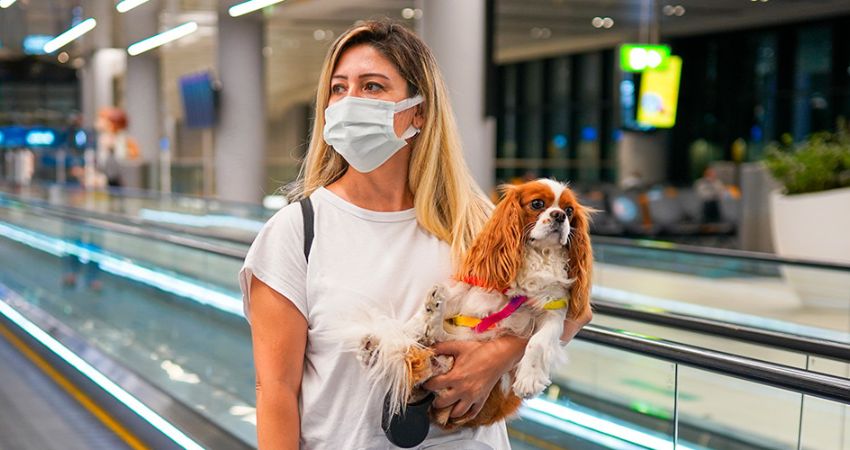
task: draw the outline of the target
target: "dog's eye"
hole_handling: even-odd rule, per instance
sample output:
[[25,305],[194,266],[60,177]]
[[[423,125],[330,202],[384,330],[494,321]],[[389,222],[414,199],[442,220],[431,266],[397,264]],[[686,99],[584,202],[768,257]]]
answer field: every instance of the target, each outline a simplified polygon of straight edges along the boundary
[[572,217],[574,212],[574,208],[572,207],[567,207],[565,210],[566,213],[568,217]]
[[545,206],[544,200],[536,199],[531,201],[530,205],[532,209],[537,210],[543,209]]

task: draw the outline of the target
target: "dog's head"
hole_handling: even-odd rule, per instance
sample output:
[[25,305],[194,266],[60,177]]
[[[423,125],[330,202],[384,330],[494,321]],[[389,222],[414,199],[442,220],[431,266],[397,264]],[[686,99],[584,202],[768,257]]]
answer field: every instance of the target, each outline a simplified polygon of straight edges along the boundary
[[526,246],[545,247],[568,252],[569,261],[568,278],[575,279],[570,292],[569,316],[576,317],[589,306],[590,274],[592,263],[592,251],[589,234],[590,209],[581,205],[573,191],[565,184],[549,179],[539,179],[519,185],[501,185],[504,196],[483,230],[476,238],[465,260],[462,276],[475,278],[482,287],[497,290],[507,288],[515,278],[521,266]]

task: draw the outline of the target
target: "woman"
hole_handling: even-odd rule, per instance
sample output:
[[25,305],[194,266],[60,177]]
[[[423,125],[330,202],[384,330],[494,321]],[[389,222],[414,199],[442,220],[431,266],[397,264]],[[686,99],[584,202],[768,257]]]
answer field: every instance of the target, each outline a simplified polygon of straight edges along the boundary
[[[307,158],[292,198],[310,196],[315,212],[315,237],[307,264],[303,250],[303,227],[300,206],[294,203],[280,210],[259,233],[239,274],[247,316],[251,323],[257,382],[257,420],[259,447],[263,449],[331,449],[390,448],[380,424],[383,396],[379,389],[368,382],[349,345],[333,338],[341,320],[358,320],[358,312],[372,307],[398,319],[408,319],[421,307],[424,294],[436,282],[447,279],[493,207],[474,182],[464,162],[452,111],[443,81],[430,50],[415,35],[399,25],[386,22],[366,22],[342,34],[330,48],[320,76],[316,102],[317,112]],[[455,418],[480,408],[495,382],[521,358],[526,341],[510,336],[487,342],[453,342],[441,344],[437,352],[456,355],[455,367],[447,374],[432,380],[428,387],[441,392],[434,404],[439,407],[454,405],[451,414]],[[433,428],[422,448],[446,443],[453,448],[509,448],[504,422],[485,428],[447,433]]]

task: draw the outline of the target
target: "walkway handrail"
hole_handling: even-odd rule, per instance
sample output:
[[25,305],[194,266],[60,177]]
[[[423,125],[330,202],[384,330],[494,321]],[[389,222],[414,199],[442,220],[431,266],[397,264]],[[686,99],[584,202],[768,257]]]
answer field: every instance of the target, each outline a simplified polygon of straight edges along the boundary
[[597,313],[675,328],[687,331],[697,332],[736,340],[749,343],[755,343],[776,348],[783,350],[794,351],[810,355],[842,360],[850,360],[850,344],[832,341],[820,340],[809,337],[769,330],[677,313],[669,311],[659,312],[656,307],[651,311],[642,310],[637,306],[621,304],[603,300],[593,299],[593,311]]
[[[619,247],[645,249],[671,252],[688,253],[706,256],[733,258],[752,261],[791,265],[832,270],[850,271],[850,264],[789,257],[768,253],[731,249],[704,247],[645,239],[635,239],[593,235],[591,240],[595,244],[599,244]],[[108,219],[112,221],[126,221],[136,225],[153,226],[168,230],[175,230],[182,233],[208,238],[244,244],[251,244],[244,240],[212,233],[204,233],[195,229],[170,225],[113,214],[109,214]],[[33,199],[25,199],[17,195],[9,193],[0,193],[23,203],[41,203],[43,207],[79,210],[79,209],[66,206],[51,205],[41,200]],[[202,200],[204,198],[184,195],[179,195],[188,198]],[[228,201],[216,200],[211,200],[225,203]],[[108,215],[101,213],[96,213],[104,216]],[[86,211],[91,214],[94,212]]]
[[41,209],[44,214],[72,222],[82,223],[94,227],[117,233],[139,237],[139,236],[166,242],[186,248],[204,251],[226,257],[243,260],[247,254],[247,249],[227,247],[216,243],[185,236],[180,236],[163,232],[146,226],[122,224],[100,219],[83,217],[77,214],[46,208],[34,207],[34,209]]
[[587,325],[576,335],[579,339],[660,359],[771,386],[846,404],[850,404],[850,379],[842,378],[778,364],[766,362],[698,347],[635,334],[594,325]]
[[786,257],[768,253],[731,249],[704,247],[669,242],[644,239],[632,239],[593,235],[591,239],[592,243],[620,247],[646,249],[671,252],[689,253],[707,256],[733,258],[753,261],[774,263],[833,270],[850,271],[850,264],[845,263],[820,261],[802,258]]
[[55,205],[40,199],[30,199],[21,197],[15,194],[0,192],[0,198],[5,197],[26,205],[30,208],[46,211],[56,211],[87,218],[95,218],[110,222],[120,223],[147,228],[156,228],[166,231],[175,232],[198,237],[245,245],[250,245],[253,239],[247,240],[215,233],[206,233],[196,228],[188,227],[165,223],[118,214],[93,211],[65,205]]

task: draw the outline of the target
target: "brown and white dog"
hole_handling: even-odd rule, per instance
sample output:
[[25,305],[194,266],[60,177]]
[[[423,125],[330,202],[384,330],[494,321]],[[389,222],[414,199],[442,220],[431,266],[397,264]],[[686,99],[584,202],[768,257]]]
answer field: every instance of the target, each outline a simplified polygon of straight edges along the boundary
[[423,310],[400,328],[386,327],[370,331],[360,342],[358,358],[368,369],[371,380],[388,387],[389,408],[393,412],[403,411],[405,405],[426,395],[420,385],[431,377],[448,371],[452,364],[451,357],[435,355],[428,347],[437,342],[456,340],[487,340],[507,333],[530,338],[523,357],[513,371],[505,375],[494,387],[480,412],[474,417],[449,418],[450,407],[431,412],[432,420],[445,428],[487,425],[514,414],[523,399],[539,395],[550,383],[549,371],[564,353],[560,342],[565,318],[578,318],[590,308],[589,302],[592,256],[589,234],[589,215],[593,211],[579,204],[575,195],[566,185],[550,179],[540,179],[517,186],[503,186],[505,195],[481,233],[477,236],[453,280],[434,286],[426,296]]

